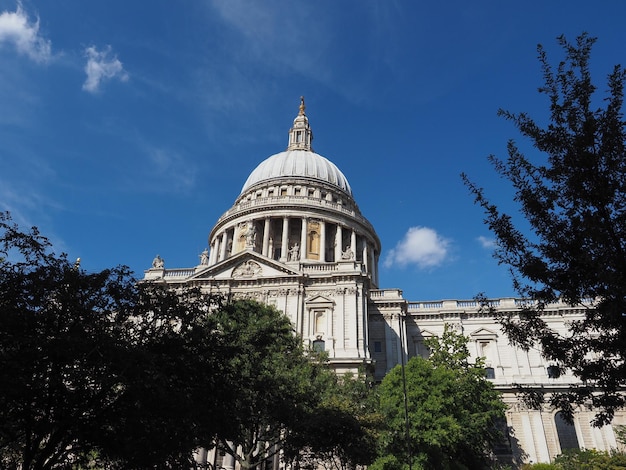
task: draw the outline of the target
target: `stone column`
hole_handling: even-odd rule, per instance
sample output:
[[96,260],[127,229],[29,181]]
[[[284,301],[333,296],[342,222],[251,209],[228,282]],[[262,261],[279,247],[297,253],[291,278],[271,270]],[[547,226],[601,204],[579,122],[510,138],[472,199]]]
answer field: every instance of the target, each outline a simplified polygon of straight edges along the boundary
[[220,252],[219,261],[223,261],[226,257],[227,239],[227,231],[225,230],[222,234],[220,246]]
[[341,260],[343,247],[342,248],[343,239],[342,230],[342,226],[338,224],[337,223],[337,228],[335,240],[335,262]]
[[217,259],[217,252],[218,254],[217,247],[217,239],[214,239],[210,246],[210,258],[209,263],[210,265],[214,265],[216,263]]
[[305,260],[307,257],[307,221],[306,217],[303,217],[302,220],[301,234],[300,247],[300,260]]
[[365,237],[363,237],[363,243],[362,260],[365,270],[366,274],[368,271],[369,264],[368,259],[368,246],[367,241]]
[[265,256],[269,256],[268,253],[269,246],[270,230],[270,222],[271,220],[268,216],[265,220],[264,226],[263,241],[262,254]]
[[326,230],[326,225],[324,221],[320,221],[320,261],[325,262],[326,260]]
[[351,250],[353,254],[355,261],[356,261],[357,256],[356,258],[357,252],[356,253],[357,242],[357,238],[356,233],[353,229],[352,231],[351,236]]
[[375,251],[374,250],[373,256],[374,260],[373,261],[374,265],[375,279],[376,286],[379,286],[379,273],[378,269],[379,257],[379,253]]
[[289,222],[289,217],[283,217],[282,237],[281,252],[280,261],[283,262],[287,261],[288,247]]

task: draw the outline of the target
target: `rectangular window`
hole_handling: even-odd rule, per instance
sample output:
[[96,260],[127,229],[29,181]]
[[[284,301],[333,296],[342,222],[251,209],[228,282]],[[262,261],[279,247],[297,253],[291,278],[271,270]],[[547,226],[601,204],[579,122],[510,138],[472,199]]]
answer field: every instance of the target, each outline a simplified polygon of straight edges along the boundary
[[374,352],[377,353],[381,353],[382,351],[382,343],[379,341],[375,341],[374,344]]

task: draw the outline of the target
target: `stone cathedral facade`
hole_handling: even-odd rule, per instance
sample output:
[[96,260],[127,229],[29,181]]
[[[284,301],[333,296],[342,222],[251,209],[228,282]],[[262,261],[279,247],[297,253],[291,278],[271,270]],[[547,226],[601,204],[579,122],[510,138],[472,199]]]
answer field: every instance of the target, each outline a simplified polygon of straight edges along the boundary
[[[474,357],[485,357],[488,377],[501,392],[507,405],[507,438],[496,452],[505,459],[529,462],[549,462],[564,449],[575,447],[607,450],[618,446],[612,426],[593,428],[589,423],[594,413],[580,409],[573,425],[566,423],[554,409],[527,410],[515,395],[514,384],[541,387],[547,393],[565,388],[577,382],[567,373],[558,376],[537,350],[525,352],[510,345],[491,315],[482,312],[474,300],[449,300],[430,302],[408,301],[399,289],[386,289],[379,286],[378,263],[381,252],[381,243],[373,227],[360,211],[346,177],[331,161],[313,151],[313,134],[302,102],[289,134],[287,149],[264,160],[249,175],[233,205],[218,220],[209,235],[209,248],[202,253],[198,265],[186,268],[166,268],[158,255],[151,268],[145,272],[145,280],[160,280],[172,285],[192,285],[213,292],[257,300],[276,307],[289,317],[296,331],[310,346],[327,352],[332,366],[340,373],[366,367],[378,381],[392,368],[413,356],[429,354],[423,343],[427,337],[442,334],[446,322],[470,338],[470,351]],[[556,303],[545,314],[545,319],[557,330],[564,330],[566,323],[583,315],[583,310]],[[520,308],[519,299],[492,299],[492,306],[500,310],[514,312]],[[209,453],[201,457],[231,470],[235,463]],[[614,424],[626,424],[626,413],[616,415]]]

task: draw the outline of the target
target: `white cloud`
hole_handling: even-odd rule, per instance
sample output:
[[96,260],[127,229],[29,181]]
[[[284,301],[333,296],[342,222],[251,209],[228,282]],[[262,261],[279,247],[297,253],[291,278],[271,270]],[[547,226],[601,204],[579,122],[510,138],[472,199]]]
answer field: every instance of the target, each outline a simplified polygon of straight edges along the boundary
[[413,264],[420,268],[426,268],[438,266],[443,263],[448,255],[450,242],[441,236],[434,230],[430,228],[417,226],[409,228],[403,239],[388,253],[384,263],[385,267],[390,267],[395,264],[402,266]]
[[85,68],[87,76],[82,88],[86,91],[93,93],[98,91],[102,81],[117,78],[122,81],[128,80],[128,74],[124,69],[122,64],[115,55],[110,56],[112,47],[108,46],[102,51],[98,51],[94,45],[85,49],[85,53],[88,59]]
[[493,249],[496,247],[496,243],[495,239],[490,238],[483,236],[479,236],[477,239],[483,248],[488,249]]
[[39,31],[39,18],[35,23],[30,23],[27,15],[18,3],[17,10],[14,12],[5,11],[0,14],[0,44],[5,43],[13,44],[19,53],[26,55],[36,62],[47,62],[51,56],[51,42],[40,36]]

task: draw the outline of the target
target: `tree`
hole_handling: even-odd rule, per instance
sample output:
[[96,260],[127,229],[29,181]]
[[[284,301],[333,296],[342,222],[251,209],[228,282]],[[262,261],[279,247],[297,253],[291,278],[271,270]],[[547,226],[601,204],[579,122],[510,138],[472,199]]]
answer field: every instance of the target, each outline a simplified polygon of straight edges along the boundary
[[274,308],[251,300],[240,300],[226,303],[212,313],[216,323],[217,337],[225,359],[221,379],[225,388],[230,393],[223,406],[207,418],[223,423],[215,441],[219,450],[233,456],[243,470],[247,470],[262,465],[280,453],[297,424],[312,412],[320,401],[324,366],[309,359],[303,347],[301,338],[297,337],[289,320],[285,315]]
[[211,333],[214,329],[206,312],[215,302],[195,289],[175,292],[156,285],[137,284],[125,266],[89,274],[62,255],[54,255],[48,240],[35,229],[25,233],[12,223],[8,214],[0,213],[0,465],[4,468],[39,469],[66,468],[96,461],[109,468],[138,468],[188,465],[193,450],[202,443],[200,435],[213,435],[217,430],[209,426],[199,427],[197,414],[215,406],[210,397],[220,396],[214,373],[219,360],[211,351]]
[[285,451],[285,457],[296,468],[333,468],[339,470],[351,469],[370,465],[376,457],[378,437],[384,426],[383,417],[378,408],[378,396],[376,387],[367,379],[364,373],[339,375],[328,369],[323,381],[323,391],[320,403],[303,419],[297,424],[289,438]]
[[412,357],[405,366],[406,396],[408,423],[405,419],[402,367],[397,365],[383,380],[380,388],[381,410],[387,419],[388,426],[381,439],[382,457],[393,455],[395,459],[376,462],[375,468],[398,468],[398,461],[407,464],[411,457],[418,468],[463,469],[487,468],[492,448],[502,437],[497,428],[498,421],[504,418],[505,406],[499,394],[485,377],[484,367],[480,359],[474,364],[470,364],[466,337],[457,334],[447,324],[442,337],[429,340],[428,345],[432,352],[431,358]]
[[101,313],[114,311],[120,307],[118,300],[107,292],[126,292],[130,287],[124,268],[87,275],[63,256],[58,257],[48,252],[49,242],[34,229],[28,234],[11,225],[7,214],[0,214],[0,339],[0,460],[5,467],[38,468],[52,468],[77,459],[84,449],[81,437],[88,434],[104,420],[108,408],[119,396],[120,368],[125,352],[124,344],[115,340],[118,329],[108,316]]
[[[247,300],[230,300],[205,294],[198,288],[172,287],[159,283],[137,282],[124,266],[88,274],[64,255],[55,255],[48,240],[35,229],[25,233],[12,223],[7,213],[0,214],[0,467],[13,469],[98,468],[116,469],[193,468],[193,452],[200,447],[214,447],[233,455],[244,470],[261,465],[298,440],[304,446],[310,445],[313,433],[303,433],[301,425],[319,412],[330,411],[330,407],[321,408],[322,398],[337,386],[336,377],[322,361],[305,351],[288,318],[274,308]],[[332,411],[342,412],[343,424],[356,422],[349,412],[336,406]]]
[[542,470],[541,465],[544,465],[543,470],[610,470],[626,468],[626,454],[614,450],[610,451],[598,451],[594,449],[568,449],[554,459],[553,463],[549,464],[537,464],[524,466],[524,470]]
[[209,312],[223,304],[223,298],[203,294],[198,288],[171,289],[164,285],[140,282],[136,287],[136,297],[129,310],[132,323],[125,331],[125,340],[130,346],[124,376],[124,391],[110,411],[107,426],[99,433],[98,448],[107,459],[103,459],[109,466],[122,469],[165,468],[193,468],[193,452],[200,447],[209,447],[220,426],[220,421],[205,418],[225,406],[229,392],[221,380],[224,373],[224,352],[215,336],[216,322]]
[[[565,393],[552,395],[552,404],[570,415],[575,404],[583,404],[598,410],[593,424],[600,425],[610,422],[615,411],[626,404],[623,392],[626,381],[626,173],[625,131],[623,116],[623,90],[626,71],[616,65],[608,77],[608,90],[602,102],[596,102],[590,71],[590,55],[595,39],[583,33],[573,45],[563,37],[557,38],[565,56],[556,69],[551,66],[544,48],[537,46],[545,84],[538,91],[549,99],[549,123],[543,127],[525,113],[516,113],[500,110],[499,114],[513,123],[522,135],[530,140],[539,153],[532,158],[524,156],[513,140],[508,143],[508,158],[504,161],[491,155],[490,159],[499,175],[509,180],[515,192],[515,199],[530,229],[525,233],[520,224],[488,200],[483,191],[463,175],[465,182],[486,214],[486,223],[497,239],[496,258],[510,269],[517,292],[529,302],[519,315],[502,315],[498,318],[511,342],[524,349],[538,345],[546,358],[573,372],[582,384]],[[541,316],[546,305],[559,299],[571,305],[586,307],[585,319],[570,323],[566,334],[559,334],[548,327]]]

